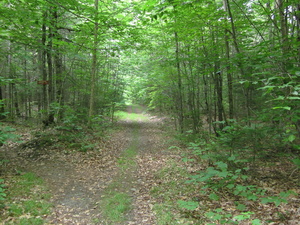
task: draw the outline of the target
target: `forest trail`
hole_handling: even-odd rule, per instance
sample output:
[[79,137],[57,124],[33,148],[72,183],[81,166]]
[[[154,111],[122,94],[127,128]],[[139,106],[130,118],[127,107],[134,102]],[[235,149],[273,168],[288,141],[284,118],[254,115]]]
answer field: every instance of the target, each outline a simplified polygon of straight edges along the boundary
[[[139,224],[151,225],[156,224],[155,220],[155,216],[152,211],[153,201],[149,193],[152,187],[155,183],[155,172],[159,170],[167,160],[168,155],[163,153],[167,148],[168,143],[167,132],[164,131],[162,119],[145,114],[142,107],[128,107],[129,116],[134,114],[134,118],[122,119],[117,123],[118,129],[114,130],[107,139],[94,144],[94,149],[86,152],[71,151],[54,146],[46,148],[32,149],[26,145],[17,148],[9,153],[11,160],[10,166],[26,172],[33,172],[43,179],[49,188],[49,192],[52,194],[51,201],[53,205],[53,210],[50,216],[45,217],[47,224]],[[125,214],[123,219],[119,221],[114,221],[104,215],[102,209],[104,200],[108,194],[114,192],[119,192],[127,194],[130,198],[130,209]]]

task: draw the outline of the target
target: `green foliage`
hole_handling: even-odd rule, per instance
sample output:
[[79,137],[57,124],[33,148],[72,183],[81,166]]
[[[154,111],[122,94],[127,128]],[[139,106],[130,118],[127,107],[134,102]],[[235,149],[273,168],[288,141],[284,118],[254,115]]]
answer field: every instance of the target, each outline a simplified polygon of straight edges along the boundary
[[[45,221],[43,219],[39,218],[23,218],[21,219],[20,219],[18,224],[21,225],[41,225],[45,224]],[[9,223],[7,224],[9,225]]]
[[272,96],[269,102],[271,105],[273,110],[267,114],[272,120],[283,123],[285,129],[290,133],[286,141],[289,142],[293,142],[299,135],[299,123],[300,119],[299,114],[300,110],[299,106],[300,100],[300,87],[299,83],[300,75],[300,71],[293,69],[287,74],[280,74],[276,76],[268,77],[268,79],[262,79],[261,81],[264,85],[260,89],[264,90],[264,94]]
[[96,145],[97,144],[88,144],[82,143],[80,148],[79,151],[84,152],[88,152],[90,150],[94,149]]
[[300,158],[296,158],[291,161],[296,165],[296,166],[299,170],[300,168]]
[[289,197],[292,195],[296,195],[297,194],[293,191],[289,191],[285,192],[282,192],[278,195],[280,196],[270,196],[262,198],[261,197],[261,202],[264,204],[270,203],[274,203],[276,206],[277,207],[282,203],[286,203],[288,202],[287,199]]
[[0,203],[5,200],[6,195],[5,190],[5,188],[4,179],[0,179]]
[[8,126],[4,127],[0,122],[0,145],[3,145],[7,140],[11,139],[15,139],[19,136],[12,133],[12,132],[16,130]]
[[12,222],[8,222],[5,224],[22,224],[26,225],[33,224],[39,225],[40,224],[44,224],[45,222],[41,217],[46,215],[50,213],[51,205],[48,201],[50,197],[48,193],[46,188],[43,183],[43,180],[32,173],[26,173],[20,176],[11,177],[7,179],[7,188],[8,192],[4,203],[7,208],[1,216],[1,220],[4,217],[8,217],[13,218]]
[[197,210],[199,206],[199,202],[193,200],[185,201],[178,196],[183,196],[194,191],[196,186],[189,184],[185,184],[185,178],[189,175],[185,168],[178,166],[177,162],[173,160],[169,160],[166,165],[155,174],[161,183],[152,187],[151,192],[151,196],[159,200],[159,203],[155,204],[153,208],[157,216],[157,224],[189,224],[191,218],[185,218],[177,212],[187,212]]
[[[191,180],[187,183],[194,182],[201,182],[205,184],[202,188],[204,190],[208,190],[209,196],[210,199],[215,201],[220,200],[216,192],[223,191],[229,192],[237,196],[244,198],[248,200],[257,200],[259,196],[264,194],[263,190],[252,185],[242,185],[237,181],[245,181],[249,177],[242,172],[249,169],[246,167],[237,169],[235,168],[230,168],[227,163],[220,161],[214,162],[214,167],[209,167],[204,171],[196,175],[191,176]],[[228,162],[233,161],[236,165],[241,161],[234,157],[230,157]]]
[[199,203],[194,201],[186,201],[181,200],[177,201],[177,202],[179,206],[179,207],[189,210],[194,210],[198,208],[199,207]]
[[61,107],[57,105],[56,106],[52,106],[52,108],[55,112],[62,111],[63,113],[63,115],[61,119],[60,118],[61,125],[60,125],[55,128],[59,129],[72,131],[77,130],[81,130],[82,128],[82,124],[84,124],[87,120],[86,116],[82,116],[85,115],[80,113],[68,106]]
[[218,145],[222,145],[224,153],[226,149],[231,155],[236,153],[242,155],[246,159],[250,160],[252,157],[252,161],[253,160],[260,157],[264,157],[271,148],[273,152],[279,154],[286,151],[286,149],[291,148],[296,148],[296,136],[295,129],[280,128],[275,126],[271,124],[253,124],[249,126],[247,125],[242,125],[238,123],[234,123],[230,125],[225,127],[219,132]]
[[[209,155],[205,153],[205,148],[202,150],[200,149],[201,143],[190,143],[189,149],[191,149],[195,155],[205,160],[211,160],[211,166],[207,167],[206,170],[200,171],[195,175],[191,175],[189,180],[185,183],[197,183],[201,184],[202,194],[205,194],[212,201],[219,201],[219,193],[229,193],[236,200],[236,211],[242,212],[241,214],[234,216],[230,213],[225,212],[220,208],[206,213],[205,215],[213,221],[218,221],[218,224],[239,224],[235,221],[249,220],[251,218],[252,212],[248,211],[246,204],[242,204],[247,201],[260,202],[264,204],[274,203],[276,207],[283,203],[287,203],[287,200],[290,195],[296,195],[296,193],[292,191],[282,192],[277,196],[266,196],[267,191],[255,185],[247,184],[247,180],[249,179],[249,175],[246,174],[248,167],[244,166],[245,160],[239,159],[238,155],[229,156],[226,161],[220,161],[217,157],[213,158]],[[194,210],[199,206],[198,202],[184,201],[179,201],[178,203],[180,207],[189,210]],[[260,224],[259,219],[255,219],[250,223],[255,224]]]
[[131,198],[128,194],[119,192],[110,192],[102,199],[103,203],[102,202],[103,207],[102,210],[104,214],[104,216],[108,218],[111,222],[120,222],[124,221],[126,217],[126,213],[130,210],[131,206]]
[[[205,216],[211,220],[212,221],[217,221],[221,224],[228,224],[233,223],[233,221],[229,219],[232,217],[232,214],[228,213],[225,213],[222,208],[217,208],[217,209],[210,211],[206,213],[205,212]],[[212,225],[215,223],[209,223]]]
[[17,177],[16,179],[17,181],[14,186],[13,190],[10,190],[10,195],[13,196],[23,195],[25,196],[30,194],[30,190],[34,188],[37,185],[42,185],[43,183],[42,179],[38,177],[33,173],[29,173],[31,172],[23,174],[20,178]]

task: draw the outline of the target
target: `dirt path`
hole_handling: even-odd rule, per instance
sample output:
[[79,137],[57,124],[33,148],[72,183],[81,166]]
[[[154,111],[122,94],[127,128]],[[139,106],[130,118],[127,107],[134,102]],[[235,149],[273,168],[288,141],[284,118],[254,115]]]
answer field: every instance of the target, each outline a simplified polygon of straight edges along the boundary
[[[161,167],[167,155],[164,156],[164,151],[167,147],[166,134],[163,130],[163,123],[160,118],[147,116],[143,115],[144,120],[138,119],[135,121],[127,120],[123,120],[118,123],[119,129],[111,135],[109,139],[96,144],[93,151],[85,153],[74,151],[62,151],[58,146],[53,146],[46,149],[39,149],[39,154],[34,153],[35,150],[28,148],[18,148],[14,151],[7,152],[11,159],[11,167],[18,168],[23,171],[32,171],[45,180],[52,195],[53,213],[46,218],[49,224],[111,224],[104,219],[100,208],[104,190],[116,179],[121,179],[119,188],[128,193],[132,198],[132,209],[127,213],[125,222],[115,223],[113,224],[150,225],[156,224],[155,220],[155,216],[152,209],[154,203],[149,193],[155,178],[153,174]],[[120,168],[117,163],[124,151],[132,146],[138,151],[134,158],[136,166],[132,168],[120,175]],[[130,108],[129,111],[133,113],[143,113],[141,108]]]
[[[168,147],[168,139],[166,135],[168,133],[163,128],[163,123],[161,118],[155,117],[150,117],[149,114],[147,119],[138,119],[134,122],[128,122],[127,126],[130,125],[131,135],[131,142],[137,150],[137,154],[135,158],[137,165],[135,170],[129,177],[128,181],[133,180],[133,187],[131,187],[133,199],[133,208],[130,213],[129,220],[124,224],[137,225],[142,224],[149,225],[156,224],[155,219],[155,215],[152,209],[154,204],[154,200],[150,195],[150,191],[153,185],[155,185],[155,172],[160,169],[168,156],[164,154],[165,151]],[[136,113],[142,113],[142,109],[136,108],[130,112]]]

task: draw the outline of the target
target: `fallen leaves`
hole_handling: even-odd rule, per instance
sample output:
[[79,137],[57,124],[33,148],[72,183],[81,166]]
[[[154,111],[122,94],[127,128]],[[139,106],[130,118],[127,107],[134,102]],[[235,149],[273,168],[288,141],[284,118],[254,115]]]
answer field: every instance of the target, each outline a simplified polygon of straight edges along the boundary
[[[119,128],[105,138],[94,137],[91,141],[93,148],[83,153],[57,142],[53,145],[48,145],[48,141],[41,147],[28,128],[18,132],[22,140],[28,143],[19,148],[19,143],[9,143],[1,149],[11,161],[7,167],[33,171],[46,181],[52,193],[53,213],[47,217],[49,224],[106,224],[99,209],[101,200],[104,196],[103,190],[113,183],[113,179],[122,179],[121,188],[133,198],[133,207],[129,214],[126,224],[135,225],[150,225],[157,224],[157,218],[160,212],[166,221],[173,216],[179,224],[205,224],[205,214],[223,207],[225,213],[235,216],[239,216],[236,212],[236,204],[240,199],[234,199],[228,192],[220,193],[216,196],[207,196],[201,193],[201,187],[185,183],[188,174],[194,174],[203,169],[208,165],[199,163],[196,159],[192,162],[182,162],[181,149],[168,149],[169,144],[167,134],[162,128],[163,121],[157,117],[153,117],[146,121],[123,121],[118,124]],[[297,174],[293,174],[293,179],[287,179],[292,172],[283,161],[274,165],[256,169],[251,182],[267,190],[269,195],[275,196],[291,187],[299,194],[299,185],[296,184]],[[295,196],[289,196],[289,203],[276,206],[272,203],[266,204],[259,203],[255,204],[251,200],[240,204],[240,208],[247,208],[254,212],[256,217],[266,221],[274,220],[273,224],[282,224],[286,221],[292,225],[300,221],[300,199]],[[118,177],[119,169],[116,161],[122,156],[122,152],[129,147],[134,140],[137,149],[137,154],[135,158],[136,166],[134,170],[125,172],[122,177]],[[183,210],[178,207],[178,200],[180,204],[186,204],[187,208],[193,210],[193,214],[187,210]],[[138,129],[137,135],[133,141],[133,129]]]

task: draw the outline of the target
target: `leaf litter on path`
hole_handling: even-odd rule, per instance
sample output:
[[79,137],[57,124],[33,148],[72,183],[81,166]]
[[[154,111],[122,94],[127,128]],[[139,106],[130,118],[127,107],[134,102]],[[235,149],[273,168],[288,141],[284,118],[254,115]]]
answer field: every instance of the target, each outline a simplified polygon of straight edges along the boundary
[[[40,177],[44,179],[52,196],[51,201],[53,205],[52,213],[47,218],[47,224],[107,224],[102,215],[99,207],[103,190],[111,183],[118,173],[117,160],[125,149],[134,141],[131,134],[138,125],[138,132],[136,137],[137,155],[134,160],[137,162],[137,168],[131,176],[122,176],[124,188],[128,188],[133,199],[132,210],[128,213],[128,217],[127,221],[121,224],[141,224],[148,225],[155,224],[155,215],[152,210],[154,202],[149,194],[153,181],[152,172],[159,169],[165,161],[164,157],[161,157],[161,151],[166,148],[165,137],[161,128],[162,123],[160,119],[156,117],[151,117],[149,121],[138,121],[133,124],[129,121],[122,121],[118,124],[119,129],[111,134],[109,139],[96,142],[94,149],[86,152],[73,151],[65,147],[60,147],[48,145],[37,148],[35,144],[20,148],[21,147],[13,145],[4,147],[1,151],[7,154],[10,161],[10,167],[22,171],[30,171],[35,173]],[[25,130],[19,132],[24,136],[25,143],[29,143],[34,137],[28,136],[29,130]],[[126,179],[129,179],[126,184]]]

